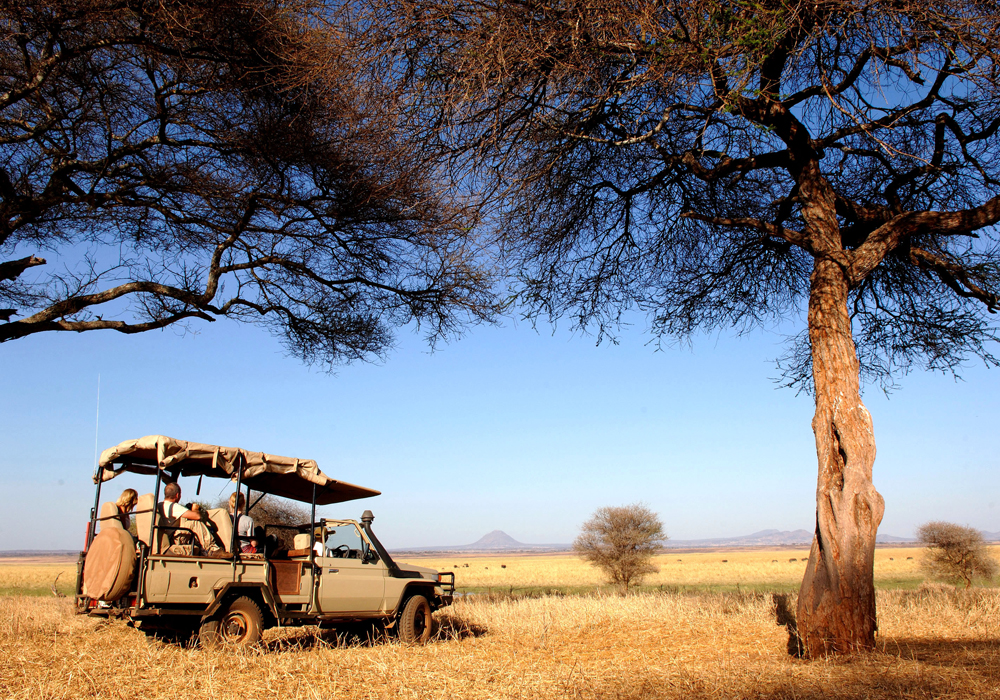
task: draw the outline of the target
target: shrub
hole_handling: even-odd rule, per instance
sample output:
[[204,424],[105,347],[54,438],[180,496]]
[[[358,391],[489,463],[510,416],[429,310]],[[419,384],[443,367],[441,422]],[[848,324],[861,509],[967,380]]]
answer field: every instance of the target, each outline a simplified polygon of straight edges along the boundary
[[600,508],[581,528],[581,533],[573,543],[573,549],[586,560],[603,570],[611,583],[621,586],[627,594],[630,585],[638,585],[644,576],[659,571],[650,559],[660,551],[664,541],[668,538],[657,515],[640,503],[625,506]]
[[926,546],[927,550],[920,567],[931,576],[941,580],[953,582],[964,582],[966,589],[970,588],[974,578],[979,577],[990,579],[996,575],[999,567],[995,559],[990,555],[980,532],[972,528],[939,521],[923,524],[917,531],[918,540]]
[[[270,525],[298,527],[309,524],[310,511],[296,502],[268,494],[257,500],[258,493],[253,497],[255,502],[248,514],[253,520],[256,527],[265,527]],[[272,532],[278,541],[280,547],[286,549],[292,548],[295,531],[280,529]],[[228,508],[229,496],[219,499],[217,507]]]

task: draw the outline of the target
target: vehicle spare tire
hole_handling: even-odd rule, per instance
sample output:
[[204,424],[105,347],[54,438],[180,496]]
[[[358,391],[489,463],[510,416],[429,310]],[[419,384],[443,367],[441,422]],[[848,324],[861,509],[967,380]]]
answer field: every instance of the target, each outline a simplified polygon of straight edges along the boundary
[[110,602],[119,599],[129,590],[135,570],[135,544],[133,538],[127,531],[117,528],[104,528],[93,540],[87,552],[83,574],[83,595],[93,599]]

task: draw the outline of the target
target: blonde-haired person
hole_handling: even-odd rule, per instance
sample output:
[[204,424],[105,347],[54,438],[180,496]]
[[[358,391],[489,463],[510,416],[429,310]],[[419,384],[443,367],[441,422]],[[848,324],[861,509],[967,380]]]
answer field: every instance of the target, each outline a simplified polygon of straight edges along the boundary
[[135,507],[138,497],[137,491],[130,488],[126,488],[116,502],[118,512],[118,516],[124,530],[128,531],[131,523],[131,513]]
[[243,539],[252,537],[254,533],[254,522],[252,518],[246,514],[246,499],[242,493],[235,492],[230,496],[229,503],[229,513],[236,518],[235,526],[242,553],[257,553],[257,539]]

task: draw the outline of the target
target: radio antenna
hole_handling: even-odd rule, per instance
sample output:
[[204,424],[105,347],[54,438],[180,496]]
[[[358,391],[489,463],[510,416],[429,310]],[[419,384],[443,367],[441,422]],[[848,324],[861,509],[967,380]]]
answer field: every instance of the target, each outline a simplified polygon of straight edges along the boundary
[[95,439],[94,462],[95,467],[94,471],[95,477],[98,475],[98,457],[99,435],[100,396],[100,374],[98,375],[97,392],[97,406],[95,424]]

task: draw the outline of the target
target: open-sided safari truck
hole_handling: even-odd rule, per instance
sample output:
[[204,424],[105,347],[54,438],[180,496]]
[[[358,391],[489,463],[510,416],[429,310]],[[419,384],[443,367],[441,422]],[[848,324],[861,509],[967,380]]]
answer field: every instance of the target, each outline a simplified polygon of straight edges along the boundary
[[[378,495],[377,491],[334,480],[322,473],[315,462],[179,440],[163,436],[146,436],[103,451],[95,477],[96,493],[85,545],[79,560],[76,603],[79,614],[125,616],[148,634],[189,640],[196,632],[204,645],[228,642],[249,645],[259,640],[262,630],[274,626],[319,625],[333,628],[363,621],[382,623],[404,642],[426,643],[430,636],[433,610],[451,603],[454,590],[454,573],[396,564],[371,530],[372,514],[366,510],[359,521],[317,519],[315,507]],[[166,484],[189,476],[224,479],[234,483],[236,492],[245,492],[248,511],[265,494],[311,504],[310,523],[266,526],[257,553],[244,554],[228,507],[203,511],[202,520],[179,520],[175,527],[168,527],[160,497]],[[152,492],[139,496],[134,513],[138,543],[122,526],[114,499],[101,503],[102,484],[126,472],[155,478]]]

